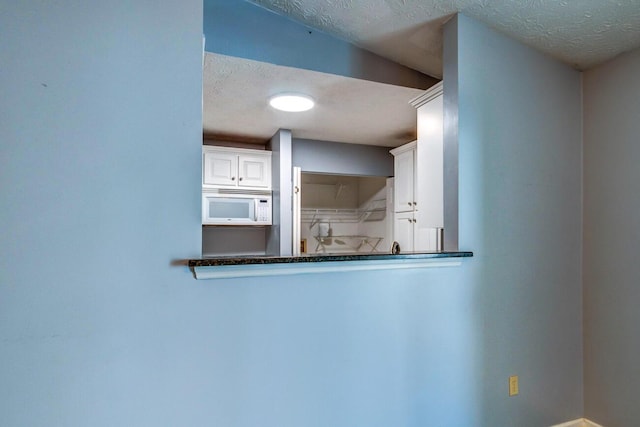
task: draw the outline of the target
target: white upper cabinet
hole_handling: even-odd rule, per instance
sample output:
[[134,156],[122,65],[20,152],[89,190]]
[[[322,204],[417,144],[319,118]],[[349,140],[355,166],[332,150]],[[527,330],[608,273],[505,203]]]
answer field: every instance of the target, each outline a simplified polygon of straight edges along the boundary
[[271,152],[268,156],[260,155],[240,154],[238,157],[239,170],[238,179],[238,186],[248,187],[269,188],[271,187]]
[[221,188],[271,189],[271,151],[209,146],[203,146],[203,188]]
[[413,142],[397,148],[391,151],[394,156],[394,212],[407,212],[416,210],[415,187],[415,171],[416,149],[416,143]]
[[221,152],[209,149],[208,147],[203,147],[203,186],[218,186],[233,187],[237,186],[238,166],[238,155],[233,153]]

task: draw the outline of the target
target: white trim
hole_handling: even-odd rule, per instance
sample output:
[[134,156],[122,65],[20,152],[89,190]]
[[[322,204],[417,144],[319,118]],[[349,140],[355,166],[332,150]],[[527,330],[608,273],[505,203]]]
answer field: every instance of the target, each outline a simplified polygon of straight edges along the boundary
[[272,153],[271,151],[263,149],[242,148],[222,146],[216,145],[202,144],[203,151],[214,152],[226,152],[232,154],[251,154],[262,155],[271,157]]
[[580,418],[582,419],[578,419],[560,424],[555,425],[550,427],[604,427],[600,425],[588,420],[584,418]]
[[409,101],[410,104],[417,109],[418,108],[427,103],[433,99],[443,94],[443,81],[440,82],[428,89],[423,93],[415,98]]
[[219,266],[192,266],[196,279],[209,279],[278,276],[338,272],[384,270],[423,268],[450,267],[458,266],[462,263],[460,258],[433,258],[429,259],[414,259],[350,261],[307,262],[301,263],[251,264]]
[[583,427],[585,426],[584,421],[584,419],[579,419],[575,420],[551,426],[552,427]]
[[389,152],[393,155],[395,156],[403,152],[410,151],[408,150],[416,149],[417,145],[417,140],[413,141],[405,144],[390,150]]

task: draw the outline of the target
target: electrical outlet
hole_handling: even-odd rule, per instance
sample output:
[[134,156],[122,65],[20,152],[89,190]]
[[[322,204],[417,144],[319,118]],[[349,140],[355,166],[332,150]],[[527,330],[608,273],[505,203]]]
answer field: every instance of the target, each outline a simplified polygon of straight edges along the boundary
[[510,376],[509,379],[509,396],[514,396],[519,394],[519,389],[518,376]]

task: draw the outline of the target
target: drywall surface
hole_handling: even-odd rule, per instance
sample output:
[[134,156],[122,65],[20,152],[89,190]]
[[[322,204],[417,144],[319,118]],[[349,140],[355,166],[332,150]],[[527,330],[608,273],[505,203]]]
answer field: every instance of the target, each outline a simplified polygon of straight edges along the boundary
[[455,16],[451,24],[443,27],[443,73],[448,77],[443,82],[443,211],[444,239],[444,250],[455,251],[459,249],[459,135],[458,112],[459,98],[459,62],[458,47],[459,43],[457,19]]
[[292,146],[292,158],[293,166],[301,167],[303,172],[310,172],[330,174],[370,176],[393,176],[393,157],[388,150],[392,148],[376,146],[294,138]]
[[[225,426],[229,427],[350,426],[541,426],[581,417],[579,226],[579,86],[578,74],[465,18],[460,21],[460,60],[469,70],[460,73],[460,247],[477,253],[460,267],[197,282],[178,260],[200,255],[201,93],[201,3],[188,0],[147,3],[122,1],[42,4],[28,1],[7,3],[0,17],[1,43],[0,166],[0,426]],[[507,376],[521,375],[521,395],[515,399],[506,397]]]
[[161,4],[139,1],[44,2],[27,0],[2,3],[0,56],[2,97],[0,104],[0,426],[195,426],[208,424],[213,415],[207,370],[217,346],[207,337],[213,327],[200,287],[185,266],[171,263],[200,255],[200,237],[202,10],[199,0],[169,0]]
[[244,1],[214,0],[204,0],[204,32],[206,36],[206,51],[292,67],[300,68],[390,84],[421,89],[427,89],[439,80],[379,56],[335,37],[304,25]]
[[266,256],[267,238],[270,234],[270,227],[242,226],[202,226],[202,257],[214,257],[234,255],[245,255],[247,256],[256,255]]
[[[458,81],[449,87],[457,88],[459,135],[459,224],[460,248],[474,250],[474,264],[464,279],[473,295],[473,344],[475,371],[466,384],[476,388],[477,419],[464,425],[536,427],[555,424],[581,417],[583,406],[582,389],[581,226],[581,80],[578,72],[495,32],[462,14],[444,32],[457,34]],[[516,397],[507,397],[509,375],[519,375],[521,393]]]
[[267,148],[272,151],[272,225],[266,228],[267,244],[266,251],[267,255],[282,256],[292,256],[292,231],[291,225],[292,221],[292,196],[293,192],[292,169],[292,142],[291,131],[286,129],[280,129],[273,135],[268,144]]
[[637,162],[640,157],[640,50],[636,50],[584,74],[584,181],[585,185],[584,216],[584,268],[585,400],[585,417],[610,427],[640,425],[640,410],[637,397],[637,386],[640,381],[640,336],[637,329],[640,324],[640,265],[638,261],[638,243],[640,239],[640,169]]

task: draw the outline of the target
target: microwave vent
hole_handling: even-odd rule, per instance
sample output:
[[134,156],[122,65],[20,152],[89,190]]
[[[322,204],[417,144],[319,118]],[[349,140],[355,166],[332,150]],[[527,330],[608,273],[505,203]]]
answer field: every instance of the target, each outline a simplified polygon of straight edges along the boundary
[[203,188],[203,193],[215,194],[219,194],[223,195],[226,194],[230,195],[234,194],[243,195],[268,196],[272,195],[272,191],[262,190],[238,189],[225,189],[223,188],[215,189]]

